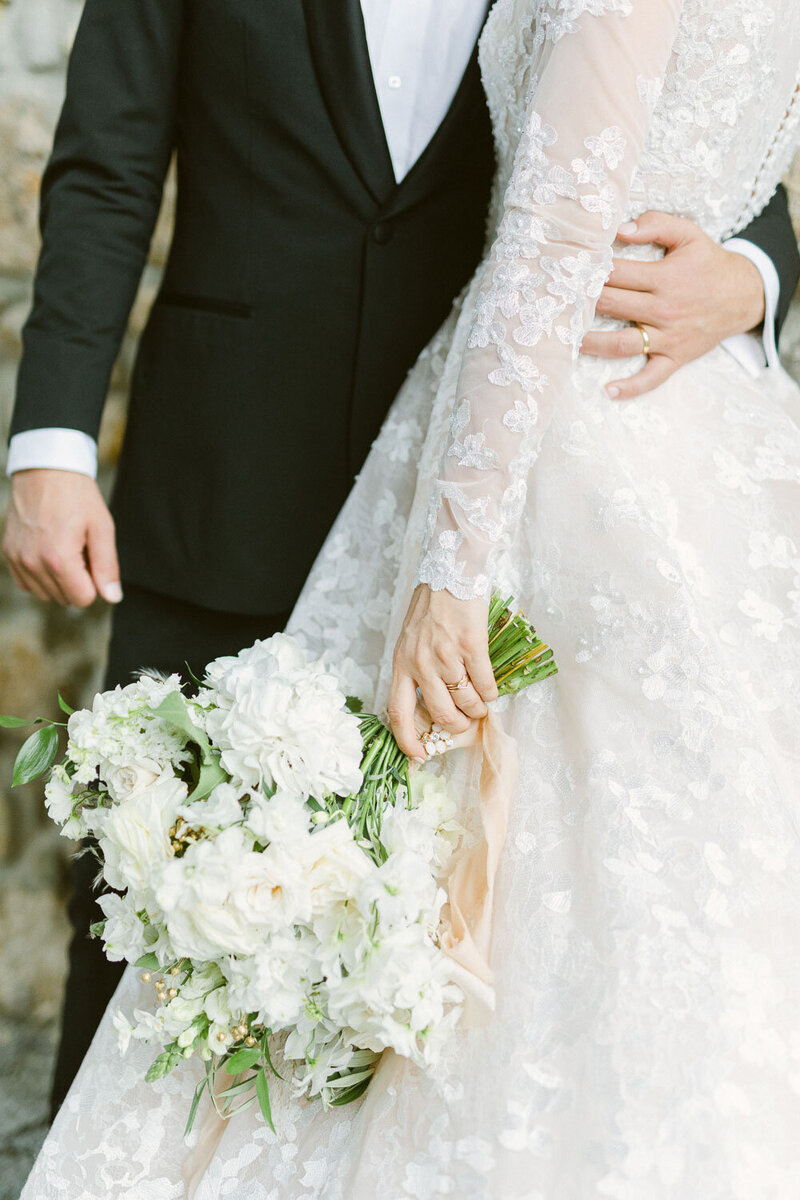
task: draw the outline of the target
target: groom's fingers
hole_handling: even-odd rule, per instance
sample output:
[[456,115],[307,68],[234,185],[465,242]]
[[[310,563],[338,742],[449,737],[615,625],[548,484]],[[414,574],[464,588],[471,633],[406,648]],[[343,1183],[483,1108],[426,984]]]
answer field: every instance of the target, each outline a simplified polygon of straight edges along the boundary
[[83,608],[87,607],[96,599],[97,589],[87,568],[83,544],[73,548],[62,556],[56,552],[48,557],[47,561],[50,574],[57,582],[63,596],[62,603]]
[[606,386],[606,392],[611,400],[628,400],[641,396],[659,386],[677,370],[679,364],[665,355],[652,355],[642,369],[629,378],[616,380]]
[[603,332],[586,333],[579,351],[584,355],[608,358],[631,358],[640,356],[643,351],[643,339],[640,330],[635,327],[625,329]]
[[87,530],[87,539],[86,544],[88,565],[92,580],[98,592],[108,603],[117,604],[122,600],[122,590],[120,582],[120,572],[116,549],[114,521],[107,509],[103,509],[91,520]]
[[702,235],[697,227],[692,221],[664,212],[649,210],[639,216],[636,220],[625,223],[619,228],[617,236],[620,241],[636,244],[644,244],[653,243],[669,249],[674,249]]
[[21,581],[21,587],[25,590],[37,597],[40,601],[47,602],[52,598],[49,592],[40,581],[36,573],[22,565],[22,563],[17,563],[17,575]]

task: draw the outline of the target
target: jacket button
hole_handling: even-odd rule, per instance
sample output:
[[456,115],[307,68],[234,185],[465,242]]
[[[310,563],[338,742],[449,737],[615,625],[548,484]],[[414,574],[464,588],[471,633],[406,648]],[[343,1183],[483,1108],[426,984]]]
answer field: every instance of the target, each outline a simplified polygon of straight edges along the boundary
[[376,224],[372,231],[373,240],[380,245],[386,245],[393,239],[394,231],[392,224],[387,221],[381,221]]

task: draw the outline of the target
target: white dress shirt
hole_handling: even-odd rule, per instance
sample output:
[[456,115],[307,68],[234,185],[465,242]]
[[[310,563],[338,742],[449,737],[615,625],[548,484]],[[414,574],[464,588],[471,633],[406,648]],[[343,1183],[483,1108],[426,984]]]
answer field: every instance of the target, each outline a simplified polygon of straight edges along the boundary
[[[487,0],[361,0],[371,65],[388,147],[398,182],[404,178],[429,143],[449,109],[470,58],[487,11]],[[43,428],[20,433],[11,438],[6,468],[8,476],[20,470],[46,467],[72,471],[95,477],[97,470],[97,447],[94,439],[81,431],[67,428]],[[766,308],[763,342],[753,334],[742,334],[723,343],[750,374],[778,364],[773,327],[779,292],[778,273],[769,257],[745,239],[731,239],[726,248],[746,255],[758,268],[764,281]]]

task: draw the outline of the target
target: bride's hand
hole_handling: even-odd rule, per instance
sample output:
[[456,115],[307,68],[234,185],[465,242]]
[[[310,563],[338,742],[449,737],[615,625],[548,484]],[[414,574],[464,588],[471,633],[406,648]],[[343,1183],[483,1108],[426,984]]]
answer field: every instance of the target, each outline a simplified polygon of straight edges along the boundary
[[[433,591],[424,583],[415,589],[394,653],[393,675],[388,712],[394,734],[402,750],[411,758],[425,758],[425,750],[414,722],[418,686],[431,719],[450,733],[464,732],[470,719],[486,716],[486,703],[496,698],[498,693],[488,653],[488,606],[482,600],[459,600],[446,591]],[[454,691],[448,689],[448,684],[455,684],[467,673],[471,686]]]

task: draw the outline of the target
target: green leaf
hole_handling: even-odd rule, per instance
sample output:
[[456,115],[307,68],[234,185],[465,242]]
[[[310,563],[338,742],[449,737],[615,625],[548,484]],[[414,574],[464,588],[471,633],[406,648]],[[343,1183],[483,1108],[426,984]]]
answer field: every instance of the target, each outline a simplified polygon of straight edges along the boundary
[[182,1060],[182,1054],[179,1048],[175,1047],[170,1047],[161,1053],[151,1065],[145,1077],[146,1082],[153,1082],[169,1074]]
[[242,1049],[237,1051],[226,1061],[225,1066],[226,1073],[230,1075],[234,1075],[251,1068],[258,1062],[261,1056],[261,1051],[260,1047],[255,1047],[251,1049]]
[[272,1117],[268,1079],[263,1066],[256,1077],[256,1093],[260,1108],[266,1122],[274,1134],[276,1132]]
[[61,711],[68,715],[72,715],[75,711],[63,698],[59,691],[58,696],[58,703]]
[[184,1137],[188,1136],[192,1129],[200,1101],[204,1091],[208,1085],[208,1080],[206,1077],[197,1085],[184,1132]]
[[168,694],[161,704],[150,710],[156,715],[184,734],[188,740],[198,745],[202,751],[204,761],[211,757],[212,751],[207,737],[203,731],[194,724],[190,717],[187,700],[181,693],[176,691]]
[[102,937],[106,923],[105,919],[91,924],[89,928],[90,936],[94,939]]
[[0,728],[21,728],[35,723],[27,719],[26,719],[0,714]]
[[50,768],[57,754],[59,743],[58,730],[52,726],[43,726],[32,734],[23,744],[17,756],[14,767],[12,785],[16,787],[30,782],[41,776]]
[[206,798],[221,783],[226,782],[230,777],[221,765],[218,756],[212,752],[211,757],[201,765],[196,784],[188,796],[188,802],[195,802]]
[[198,678],[193,671],[187,660],[184,660],[184,664],[188,675],[192,682],[196,684],[199,688],[203,686],[203,680]]
[[363,701],[357,697],[351,696],[346,697],[346,707],[351,714],[359,714],[363,712]]
[[328,1101],[331,1107],[339,1107],[354,1101],[361,1096],[369,1085],[371,1077],[371,1073],[370,1076],[354,1086],[342,1092],[332,1100]]
[[135,967],[147,970],[159,970],[159,963],[155,953],[147,953],[134,962]]
[[262,1054],[266,1061],[271,1071],[278,1080],[282,1079],[282,1077],[275,1067],[272,1060],[269,1047],[269,1041],[270,1031],[266,1029],[261,1039],[261,1046]]

